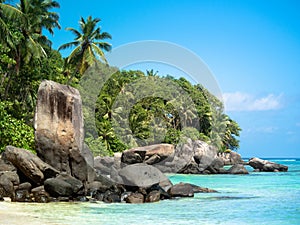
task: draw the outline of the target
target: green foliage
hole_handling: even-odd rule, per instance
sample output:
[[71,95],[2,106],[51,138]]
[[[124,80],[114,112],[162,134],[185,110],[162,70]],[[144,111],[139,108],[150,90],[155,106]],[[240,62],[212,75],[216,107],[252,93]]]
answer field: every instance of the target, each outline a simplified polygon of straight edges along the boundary
[[111,51],[111,44],[101,41],[107,39],[111,39],[111,35],[106,32],[101,32],[101,28],[96,26],[101,20],[98,18],[93,18],[90,16],[85,20],[82,16],[79,22],[80,26],[80,30],[69,27],[65,29],[71,32],[75,35],[74,41],[64,44],[59,47],[59,51],[67,48],[76,47],[69,56],[66,61],[66,66],[68,69],[75,68],[74,74],[71,74],[70,79],[72,79],[74,75],[79,72],[82,76],[86,70],[100,59],[107,64],[107,62],[103,50],[107,51]]
[[103,40],[111,39],[111,35],[102,31],[98,24],[101,19],[89,17],[85,19],[81,18],[79,30],[72,28],[66,28],[75,35],[74,41],[63,45],[58,50],[74,46],[74,51],[64,60],[59,52],[51,48],[51,42],[42,32],[47,29],[52,35],[55,28],[60,28],[58,13],[50,11],[59,7],[58,2],[50,0],[20,0],[20,4],[11,5],[0,0],[0,127],[0,151],[9,144],[28,149],[33,149],[33,130],[32,125],[38,87],[43,78],[61,83],[67,83],[79,89],[84,103],[84,111],[86,142],[95,155],[109,155],[133,147],[164,142],[165,143],[177,144],[189,138],[194,140],[199,139],[214,145],[221,151],[234,150],[239,147],[238,137],[241,130],[238,124],[227,115],[223,113],[223,106],[221,102],[200,84],[194,85],[184,78],[176,79],[169,75],[162,77],[154,69],[144,72],[138,71],[121,71],[108,65],[103,51],[111,50],[111,45]]
[[34,131],[32,127],[27,125],[24,121],[23,119],[18,120],[8,113],[6,109],[6,107],[12,104],[8,102],[0,102],[0,153],[4,150],[7,145],[11,145],[22,148],[30,150],[34,150]]
[[[221,102],[203,87],[199,85],[193,85],[184,78],[176,79],[170,76],[161,78],[151,70],[145,74],[140,71],[118,71],[111,76],[104,84],[100,91],[96,104],[95,112],[97,132],[108,152],[111,154],[116,151],[122,151],[128,148],[159,143],[167,143],[176,144],[189,138],[196,140],[200,139],[216,146],[221,152],[228,148],[237,149],[239,144],[237,139],[240,129],[237,123],[222,112],[223,107]],[[166,91],[165,84],[166,80],[168,82],[172,81],[188,95],[173,96],[172,91]],[[153,96],[147,94],[147,89],[155,91]],[[139,96],[139,90],[146,94]],[[188,104],[188,97],[193,104]],[[113,127],[114,120],[118,121]]]

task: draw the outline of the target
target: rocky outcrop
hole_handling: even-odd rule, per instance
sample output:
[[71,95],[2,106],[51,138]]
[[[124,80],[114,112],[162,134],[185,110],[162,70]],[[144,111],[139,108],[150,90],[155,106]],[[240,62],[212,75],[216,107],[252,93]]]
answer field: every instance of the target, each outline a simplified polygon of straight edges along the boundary
[[219,153],[218,152],[218,157],[222,159],[224,163],[224,165],[230,165],[241,164],[245,164],[245,163],[242,159],[241,155],[236,152],[232,151],[227,152]]
[[143,163],[145,163],[151,165],[156,164],[163,161],[168,158],[174,156],[174,145],[168,144],[156,144],[154,145],[139,147],[124,151],[122,154],[122,162],[126,164]]
[[11,146],[7,146],[3,156],[5,159],[11,163],[21,172],[28,178],[31,179],[29,180],[37,185],[38,185],[42,184],[44,180],[51,177],[55,177],[59,172],[51,166],[44,162],[38,157],[32,153],[26,150],[18,148]]
[[284,172],[288,171],[288,167],[284,165],[279,164],[265,160],[264,160],[257,158],[253,158],[249,159],[249,165],[255,169],[256,171],[265,172]]
[[145,164],[132,164],[134,165],[129,165],[123,168],[119,171],[119,175],[122,179],[123,180],[123,184],[127,186],[134,186],[139,187],[148,188],[154,185],[158,184],[162,182],[166,182],[166,181],[170,182],[168,178],[160,171],[156,168],[152,166]]
[[[105,157],[94,159],[88,148],[83,142],[83,122],[81,100],[79,93],[76,89],[50,81],[43,81],[39,87],[35,118],[35,137],[37,155],[25,150],[11,146],[7,146],[0,159],[0,201],[4,197],[10,197],[12,201],[25,202],[78,201],[103,201],[108,203],[117,202],[140,203],[151,202],[178,197],[192,196],[197,192],[206,192],[208,189],[186,184],[173,185],[169,179],[159,170],[176,172],[185,167],[200,173],[209,169],[218,166],[215,149],[201,141],[191,141],[191,140],[175,149],[173,145],[161,144],[132,149],[122,153],[116,153],[114,158]],[[183,173],[189,172],[187,169],[183,169]]]
[[45,162],[52,166],[60,172],[64,172],[77,178],[84,181],[92,180],[89,177],[92,165],[89,166],[86,152],[88,149],[84,148],[84,132],[83,125],[82,104],[80,95],[78,90],[68,86],[59,84],[52,81],[43,81],[39,86],[35,118],[35,138],[37,155]]
[[249,173],[246,168],[245,168],[243,164],[236,164],[232,166],[227,172],[230,174],[249,174]]
[[186,143],[182,143],[174,148],[174,146],[169,144],[161,144],[142,147],[131,149],[126,151],[122,153],[122,163],[125,164],[145,163],[153,166],[157,168],[161,171],[165,173],[178,173],[191,174],[214,173],[219,173],[223,169],[224,163],[218,162],[217,151],[213,146],[211,146],[204,142],[199,140],[195,141],[188,139]]

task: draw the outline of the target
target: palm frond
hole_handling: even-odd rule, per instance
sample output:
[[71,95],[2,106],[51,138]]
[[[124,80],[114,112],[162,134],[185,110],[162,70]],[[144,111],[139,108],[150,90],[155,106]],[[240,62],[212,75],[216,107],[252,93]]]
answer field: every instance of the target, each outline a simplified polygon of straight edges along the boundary
[[74,42],[67,43],[62,45],[58,48],[58,51],[68,49],[66,48],[70,48],[74,46],[78,46],[80,43],[78,41],[74,41]]
[[76,37],[76,39],[79,39],[82,35],[79,31],[71,27],[67,27],[66,29],[67,31],[71,31]]
[[96,44],[92,43],[91,45],[93,49],[96,53],[101,59],[101,60],[107,64],[108,64],[108,63],[103,52]]

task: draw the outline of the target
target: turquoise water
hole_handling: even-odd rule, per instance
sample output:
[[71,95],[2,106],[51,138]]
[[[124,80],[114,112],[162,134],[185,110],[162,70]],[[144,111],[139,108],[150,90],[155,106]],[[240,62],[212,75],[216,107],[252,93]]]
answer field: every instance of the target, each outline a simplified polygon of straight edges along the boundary
[[[78,224],[82,225],[89,224],[194,224],[294,224],[300,224],[300,160],[271,160],[289,166],[289,172],[285,173],[250,173],[250,175],[182,175],[169,176],[174,183],[183,182],[188,182],[217,190],[220,193],[202,193],[196,194],[194,198],[184,198],[173,200],[167,200],[156,203],[131,205],[127,204],[83,203],[59,203],[37,204],[5,203],[0,203],[0,211],[3,207],[7,212],[12,209],[16,209],[18,213],[13,220],[8,216],[6,218],[4,213],[0,214],[0,224],[23,224],[25,221],[18,221],[23,217],[32,224],[37,220],[41,224]],[[247,168],[250,172],[251,168]]]

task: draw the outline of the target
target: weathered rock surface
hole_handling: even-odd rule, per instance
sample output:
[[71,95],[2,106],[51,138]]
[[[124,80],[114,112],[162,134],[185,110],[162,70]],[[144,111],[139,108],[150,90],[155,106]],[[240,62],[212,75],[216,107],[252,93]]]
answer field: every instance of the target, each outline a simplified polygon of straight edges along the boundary
[[154,190],[155,191],[151,191],[147,196],[146,195],[145,202],[158,202],[160,200],[161,196],[161,195],[160,191]]
[[83,146],[84,134],[82,108],[82,101],[78,90],[68,86],[59,84],[52,81],[43,81],[39,86],[35,118],[35,139],[38,156],[44,161],[52,166],[60,172],[65,172],[83,181],[89,180],[90,167],[93,167],[88,163],[90,155],[85,151],[89,151]]
[[0,171],[0,176],[2,176],[2,175],[7,177],[13,184],[15,186],[19,185],[20,184],[20,180],[18,175],[17,172],[18,171],[3,171],[5,172],[1,171],[3,172]]
[[144,203],[144,195],[140,193],[131,193],[130,195],[125,198],[126,203],[133,203],[137,204],[140,203]]
[[122,162],[126,164],[143,163],[143,162],[147,164],[152,165],[163,161],[168,158],[173,156],[175,151],[174,149],[174,145],[168,144],[156,144],[154,145],[139,147],[127,150],[122,153]]
[[38,157],[29,151],[11,146],[7,146],[3,156],[5,159],[9,161],[28,178],[29,178],[31,182],[33,182],[38,185],[42,184],[44,180],[51,177],[55,177],[58,173],[58,171],[46,163],[44,162]]
[[130,186],[142,187],[147,188],[152,186],[161,182],[165,182],[169,180],[163,173],[153,166],[141,163],[142,164],[135,164],[129,165],[123,168],[119,171],[119,175],[123,180],[123,184]]
[[106,175],[110,175],[111,171],[111,169],[114,165],[115,160],[114,157],[111,157],[107,156],[103,157],[97,156],[94,160],[94,168],[102,174]]
[[220,168],[214,166],[220,166],[216,164],[212,165],[212,164],[217,158],[217,150],[213,147],[204,142],[199,140],[197,141],[193,141],[188,138],[187,143],[178,145],[175,150],[174,157],[170,160],[169,158],[164,164],[160,164],[154,165],[163,172],[172,173],[195,174],[199,174],[206,173],[207,169],[212,171],[209,173],[217,173]]
[[243,164],[236,164],[232,166],[227,172],[230,174],[249,174],[249,173],[246,168],[245,168]]
[[218,191],[211,189],[207,188],[198,186],[193,184],[189,184],[192,186],[194,194],[195,193],[215,193]]
[[14,186],[12,182],[9,178],[9,177],[5,175],[5,173],[1,174],[0,175],[0,199],[2,199],[4,197],[10,197],[14,202],[15,196]]
[[255,169],[256,170],[263,172],[280,172],[278,171],[284,172],[288,171],[288,167],[284,165],[280,164],[279,164],[265,160],[264,160],[257,158],[252,158],[250,159],[249,160],[249,165]]
[[19,185],[16,189],[15,194],[15,201],[20,202],[31,202],[32,200],[30,194],[30,193],[32,186],[29,182],[25,182],[27,183],[23,183]]
[[241,164],[245,164],[245,163],[242,159],[241,155],[236,152],[232,151],[228,152],[218,153],[218,157],[222,159],[224,163],[224,165],[230,165]]
[[168,192],[172,197],[193,197],[194,195],[194,189],[192,185],[187,183],[182,183],[176,184],[169,189]]
[[1,158],[0,159],[0,171],[16,171],[17,169],[13,166],[11,162],[8,161]]
[[38,187],[37,187],[31,190],[32,193],[34,198],[34,201],[40,203],[46,203],[50,201],[51,199],[49,194],[45,191],[44,186],[40,186]]

